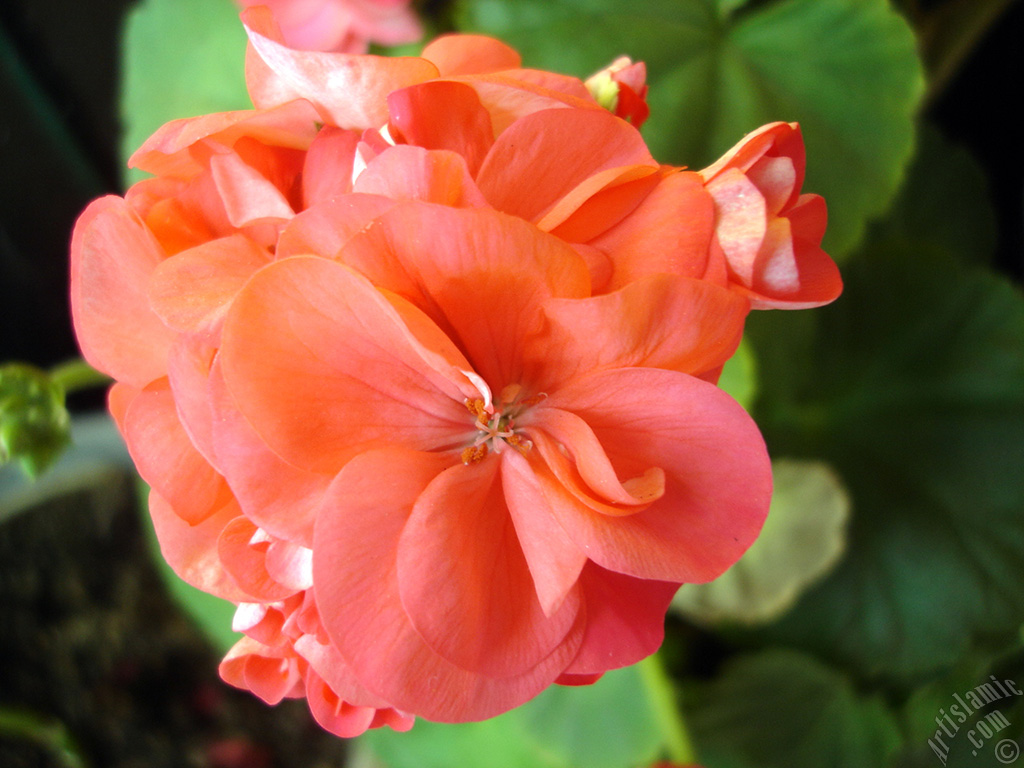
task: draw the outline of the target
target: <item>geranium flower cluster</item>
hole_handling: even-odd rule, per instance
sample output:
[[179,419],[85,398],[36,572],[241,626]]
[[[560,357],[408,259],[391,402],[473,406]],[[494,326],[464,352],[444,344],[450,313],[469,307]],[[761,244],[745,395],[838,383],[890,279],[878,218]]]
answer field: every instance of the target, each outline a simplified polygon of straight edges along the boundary
[[755,540],[768,509],[771,485],[769,458],[755,423],[715,382],[739,342],[750,307],[809,307],[829,302],[841,291],[837,269],[819,247],[826,220],[821,198],[801,193],[804,151],[797,126],[778,122],[751,134],[711,168],[696,172],[661,165],[651,156],[635,125],[646,113],[642,65],[620,62],[596,78],[598,97],[576,78],[521,68],[519,56],[504,44],[479,36],[444,36],[414,59],[304,52],[288,47],[265,8],[243,13],[250,40],[246,77],[256,109],[175,121],[161,128],[131,159],[154,177],[91,204],[78,221],[72,243],[72,307],[80,346],[91,364],[115,377],[108,403],[141,475],[151,485],[150,508],[165,557],[182,579],[238,605],[233,627],[244,635],[220,666],[223,678],[271,702],[302,695],[323,727],[345,737],[385,724],[407,730],[415,716],[454,722],[488,718],[523,703],[553,683],[584,684],[653,653],[661,643],[665,610],[680,583],[713,580]]

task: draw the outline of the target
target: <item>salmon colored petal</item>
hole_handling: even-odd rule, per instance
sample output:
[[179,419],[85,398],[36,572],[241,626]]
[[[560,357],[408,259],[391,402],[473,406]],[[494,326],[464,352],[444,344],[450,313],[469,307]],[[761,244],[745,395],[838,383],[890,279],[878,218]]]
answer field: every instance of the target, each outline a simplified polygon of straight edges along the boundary
[[596,674],[633,664],[649,656],[660,648],[664,635],[664,621],[669,604],[679,585],[674,583],[634,578],[604,569],[589,562],[580,577],[580,588],[585,600],[587,627],[578,655],[566,672],[577,675]]
[[600,171],[589,177],[559,200],[536,224],[543,231],[559,230],[563,234],[578,235],[580,240],[589,240],[615,224],[632,211],[658,182],[657,169],[651,166],[628,166]]
[[436,77],[438,73],[436,66],[425,59],[410,57],[389,57],[292,50],[266,34],[273,34],[272,23],[264,13],[265,9],[257,8],[244,11],[242,17],[252,48],[263,63],[263,68],[247,67],[247,81],[254,104],[258,107],[270,107],[283,100],[303,98],[314,104],[328,124],[347,129],[378,128],[387,121],[386,94],[404,87]]
[[678,274],[686,277],[703,278],[708,268],[708,249],[714,230],[714,201],[707,192],[700,177],[694,173],[680,171],[668,174],[632,212],[617,225],[590,242],[608,255],[613,264],[613,275],[608,290],[619,288],[643,276],[658,273]]
[[[634,211],[637,207],[661,182],[661,175],[646,166],[634,166],[625,170],[605,172],[596,175],[579,186],[554,208],[538,225],[561,239],[574,243],[584,243],[592,240],[613,227]],[[600,186],[610,174],[614,177],[614,183]],[[557,220],[557,225],[549,226]]]
[[284,227],[278,240],[275,258],[280,259],[298,255],[318,255],[332,259],[350,239],[362,231],[375,219],[396,205],[396,201],[373,195],[346,194],[340,197],[322,202],[299,214]]
[[233,235],[226,238],[218,239],[179,253],[161,263],[154,271],[150,280],[149,293],[151,306],[168,327],[184,332],[216,335],[232,300],[251,275],[271,261],[271,253],[242,235]]
[[563,486],[579,500],[596,511],[613,516],[637,514],[665,494],[665,472],[655,465],[645,468],[642,474],[621,481],[598,438],[584,421],[574,414],[559,408],[537,409],[536,416],[529,421],[530,435],[544,460]]
[[446,81],[433,81],[412,86],[389,94],[388,101],[390,115],[389,132],[399,141],[428,149],[449,150],[458,153],[464,158],[470,173],[475,175],[494,141],[494,130],[488,113],[475,90],[465,83]]
[[282,600],[296,593],[296,590],[276,582],[267,571],[265,557],[271,540],[262,531],[244,516],[239,516],[229,522],[222,531],[218,539],[218,556],[224,567],[243,591],[260,601],[271,602]]
[[287,541],[273,540],[266,551],[265,564],[267,572],[273,580],[282,585],[297,591],[305,590],[312,587],[312,549]]
[[517,121],[499,136],[480,169],[476,182],[491,205],[500,210],[530,221],[539,221],[563,198],[589,178],[603,171],[637,165],[658,168],[638,131],[604,110],[581,110],[555,109],[531,114]]
[[497,678],[526,673],[554,651],[572,629],[578,612],[578,596],[570,593],[550,618],[542,610],[502,491],[497,461],[467,466],[458,463],[433,479],[419,497],[398,542],[397,575],[401,602],[415,630],[436,653],[463,669]]
[[150,275],[165,255],[150,231],[122,198],[108,195],[91,203],[76,221],[71,244],[71,308],[78,342],[85,358],[93,366],[117,379],[141,388],[166,374],[167,354],[173,335],[149,306],[147,292]]
[[251,225],[291,218],[295,213],[287,199],[275,185],[234,153],[214,155],[210,160],[210,169],[230,222],[234,226],[240,228]]
[[706,185],[715,202],[716,212],[716,235],[730,269],[741,285],[749,287],[753,284],[757,258],[767,234],[767,204],[761,192],[743,172],[730,167]]
[[[570,108],[604,112],[593,100],[580,81],[573,78],[544,77],[532,70],[516,70],[489,74],[461,76],[454,79],[473,87],[490,116],[495,135],[500,135],[519,119],[544,110]],[[574,94],[570,84],[576,84],[581,90],[579,94]]]
[[599,514],[577,501],[554,477],[537,472],[559,520],[572,539],[601,567],[638,578],[677,582],[703,582],[716,577],[736,561],[756,537],[766,516],[771,493],[771,469],[765,446],[755,423],[737,403],[715,386],[678,372],[650,369],[618,369],[584,376],[550,396],[543,406],[561,408],[576,414],[593,430],[619,477],[639,477],[650,467],[660,467],[665,473],[665,494],[638,514],[616,517]]
[[301,655],[338,696],[355,706],[379,708],[386,708],[390,706],[388,702],[370,693],[363,688],[349,665],[334,646],[328,642],[322,643],[313,635],[307,634],[296,639],[294,646],[297,653]]
[[125,415],[132,401],[140,394],[141,390],[119,382],[114,382],[108,391],[107,400],[108,409],[119,431],[123,434],[125,430]]
[[313,525],[317,509],[332,476],[304,471],[285,462],[264,443],[241,414],[225,387],[219,364],[215,364],[210,375],[210,399],[214,420],[213,443],[218,466],[228,481],[247,517],[276,537],[308,547],[312,545]]
[[513,382],[519,377],[524,339],[539,324],[539,304],[552,295],[575,297],[589,294],[589,278],[584,260],[567,245],[521,220],[489,210],[448,208],[421,203],[405,203],[382,215],[365,233],[352,239],[342,252],[341,260],[363,273],[376,284],[402,296],[423,309],[460,347],[479,375],[489,382]]
[[225,382],[244,416],[273,451],[290,463],[311,472],[335,472],[354,455],[373,446],[396,444],[425,450],[449,445],[473,428],[462,402],[473,389],[466,379],[441,356],[421,346],[383,295],[368,282],[341,264],[314,257],[295,257],[274,263],[256,274],[236,297],[223,330],[220,358]]
[[438,37],[424,47],[422,57],[434,63],[441,77],[478,74],[518,68],[521,63],[521,58],[517,51],[504,43],[490,37],[466,34],[451,34]]
[[455,722],[484,719],[517,706],[546,688],[575,656],[582,631],[583,618],[555,651],[527,673],[507,678],[493,678],[462,670],[432,651],[411,625],[398,598],[396,554],[400,537],[415,503],[428,485],[452,460],[444,455],[390,449],[370,452],[352,459],[333,483],[317,520],[314,547],[314,588],[326,630],[365,688],[401,709],[436,721]]
[[168,377],[176,408],[181,424],[194,447],[213,468],[218,468],[212,442],[212,416],[208,388],[209,373],[216,350],[200,338],[182,333],[172,346],[168,361]]
[[202,522],[231,500],[231,495],[223,479],[193,446],[180,422],[168,381],[164,378],[147,386],[131,403],[126,412],[124,422],[124,435],[130,453],[139,473],[169,504],[181,519],[192,525]]
[[376,713],[375,709],[368,707],[354,706],[338,696],[315,672],[306,672],[306,697],[310,712],[318,724],[330,733],[343,738],[353,738],[362,734],[370,727]]
[[224,568],[218,556],[217,543],[220,533],[229,522],[240,515],[238,504],[230,503],[196,525],[191,525],[180,518],[157,492],[151,491],[149,497],[149,508],[162,555],[175,573],[186,582],[217,597],[235,602],[248,602],[252,598],[240,588]]
[[306,155],[302,172],[303,206],[307,208],[342,194],[351,192],[353,162],[359,138],[359,132],[342,130],[331,126],[324,126],[313,141]]
[[471,177],[462,156],[450,151],[423,149],[419,147],[399,145],[390,148],[370,161],[353,186],[353,192],[382,196],[395,200],[417,200],[455,207],[486,207],[487,203]]
[[796,170],[792,158],[782,157],[766,156],[753,165],[746,174],[757,188],[765,199],[767,207],[767,216],[772,217],[777,216],[795,197],[795,193],[799,194],[799,189],[796,185]]
[[299,696],[304,688],[302,676],[296,658],[285,650],[270,648],[248,637],[242,637],[229,651],[220,664],[219,673],[222,679],[229,684],[251,692],[269,705],[276,705],[285,698]]
[[720,366],[733,355],[741,337],[750,303],[734,292],[712,284],[675,275],[660,274],[642,278],[615,292],[585,299],[551,299],[543,306],[547,322],[546,331],[532,339],[526,350],[528,378],[539,390],[549,391],[581,374],[607,368],[638,366],[664,368],[697,375]]
[[266,110],[246,110],[217,113],[172,121],[162,126],[130,157],[128,165],[158,176],[188,179],[205,169],[188,150],[203,139],[211,139],[224,146],[231,147],[242,137],[249,137],[270,146],[305,150],[317,134],[316,122],[319,116],[312,104],[298,99]]
[[587,558],[585,553],[577,547],[557,521],[526,458],[514,450],[502,453],[501,469],[502,487],[519,543],[528,564],[536,592],[545,616],[553,616],[574,588]]
[[806,159],[802,136],[798,123],[773,122],[765,125],[748,134],[712,165],[700,171],[701,176],[707,180],[711,180],[726,169],[731,168],[747,171],[766,155],[790,157],[793,163],[794,175],[794,192],[789,204],[795,201],[804,179]]

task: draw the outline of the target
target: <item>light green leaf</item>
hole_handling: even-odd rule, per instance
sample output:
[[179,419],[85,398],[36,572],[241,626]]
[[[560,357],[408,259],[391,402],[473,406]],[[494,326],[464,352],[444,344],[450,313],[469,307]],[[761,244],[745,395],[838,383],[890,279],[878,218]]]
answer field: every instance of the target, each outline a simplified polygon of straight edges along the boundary
[[747,323],[759,353],[760,397],[755,413],[774,454],[823,458],[838,470],[851,493],[854,508],[846,554],[834,572],[809,590],[771,632],[773,638],[805,647],[853,666],[867,676],[886,675],[908,679],[948,668],[975,643],[1015,639],[1024,609],[1024,322],[1024,300],[1015,288],[983,269],[956,262],[937,249],[912,251],[877,241],[849,263],[844,294],[834,305],[798,316],[761,312]]
[[733,11],[738,4],[729,0],[657,0],[634,6],[611,0],[461,0],[460,26],[497,35],[521,50],[526,65],[586,76],[623,54],[647,61],[652,114],[643,131],[657,159],[698,168],[708,165],[750,131],[764,123],[780,120],[801,122],[809,156],[806,190],[824,195],[829,203],[830,223],[824,246],[834,255],[846,254],[857,243],[868,220],[884,211],[899,184],[912,149],[914,115],[924,87],[912,30],[885,0],[781,0]]
[[710,583],[684,585],[673,600],[674,609],[701,622],[729,621],[752,624],[770,620],[789,608],[803,589],[818,579],[833,566],[841,554],[845,544],[845,527],[849,512],[849,499],[837,475],[824,463],[783,459],[773,462],[774,491],[770,511],[763,530],[746,554],[722,576]]
[[[125,30],[122,59],[124,76],[121,100],[121,112],[124,129],[121,146],[125,161],[158,127],[170,120],[251,107],[244,80],[245,33],[238,16],[240,8],[231,0],[143,0],[130,13]],[[128,181],[134,181],[145,175],[136,171],[126,172]]]
[[593,686],[575,687],[553,686],[528,704],[496,718],[482,722],[448,725],[419,721],[409,733],[399,734],[382,729],[369,732],[360,738],[386,768],[447,768],[458,765],[471,765],[475,768],[620,768],[624,766],[650,764],[657,756],[662,740],[636,668],[611,671]]
[[897,723],[879,697],[862,697],[845,677],[808,657],[786,650],[770,650],[754,656],[738,658],[728,665],[718,679],[695,697],[689,716],[703,764],[711,768],[726,766],[755,766],[759,768],[861,768],[885,765],[900,747],[901,738]]

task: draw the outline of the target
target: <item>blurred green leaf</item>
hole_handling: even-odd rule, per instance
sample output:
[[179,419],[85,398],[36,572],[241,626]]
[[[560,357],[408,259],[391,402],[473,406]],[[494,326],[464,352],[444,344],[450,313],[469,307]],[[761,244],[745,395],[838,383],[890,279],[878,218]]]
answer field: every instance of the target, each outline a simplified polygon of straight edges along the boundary
[[708,584],[684,584],[673,600],[673,607],[685,615],[702,622],[730,621],[749,624],[760,623],[774,618],[791,606],[801,592],[830,569],[840,557],[845,544],[845,528],[849,512],[849,498],[836,474],[824,463],[781,459],[773,463],[774,488],[770,511],[763,530],[751,548],[723,575]]
[[853,511],[846,556],[826,580],[811,588],[771,632],[773,638],[810,649],[853,666],[865,675],[893,675],[906,679],[943,670],[961,658],[973,642],[1015,639],[1024,606],[1024,404],[1024,299],[1015,288],[982,268],[961,264],[934,247],[912,250],[877,239],[848,264],[844,294],[835,304],[797,318],[785,313],[759,313],[747,323],[759,354],[760,398],[755,412],[773,454],[821,458],[837,468],[852,495]]
[[[231,0],[142,0],[131,13],[126,26],[122,59],[124,70],[121,103],[121,112],[124,129],[121,146],[125,161],[160,125],[174,119],[252,107],[245,85],[244,68],[246,37],[238,16],[240,8]],[[125,172],[128,183],[145,175],[135,170]]]
[[996,221],[987,181],[981,167],[965,149],[947,140],[935,129],[926,124],[921,127],[916,149],[907,177],[886,217],[872,225],[869,237],[872,242],[884,241],[890,247],[898,245],[912,251],[926,246],[932,250],[940,250],[946,255],[985,265],[991,261],[996,246]]
[[661,739],[638,672],[635,667],[609,672],[594,686],[576,687],[553,686],[526,705],[493,719],[481,722],[449,725],[419,721],[409,733],[399,734],[383,729],[368,732],[361,739],[387,768],[448,768],[459,765],[471,765],[475,768],[618,768],[652,763],[657,756]]
[[19,460],[26,474],[33,478],[44,472],[59,456],[70,442],[70,419],[66,409],[64,388],[46,372],[28,364],[11,363],[0,366],[0,465],[10,460]]
[[770,650],[754,656],[741,657],[728,664],[718,679],[695,697],[690,716],[702,761],[709,768],[740,766],[763,768],[861,768],[885,765],[900,747],[901,737],[897,723],[880,698],[860,696],[845,677],[810,658],[787,650]]
[[764,123],[780,120],[801,122],[809,156],[806,190],[824,195],[829,203],[830,223],[824,247],[838,257],[855,247],[868,220],[883,212],[898,187],[912,150],[914,116],[923,91],[923,78],[911,29],[885,0],[780,0],[729,13],[738,4],[729,0],[657,0],[634,6],[614,0],[461,0],[460,26],[497,35],[522,51],[525,64],[585,76],[625,53],[648,64],[652,115],[643,130],[655,156],[661,161],[698,167],[707,166],[750,131]]

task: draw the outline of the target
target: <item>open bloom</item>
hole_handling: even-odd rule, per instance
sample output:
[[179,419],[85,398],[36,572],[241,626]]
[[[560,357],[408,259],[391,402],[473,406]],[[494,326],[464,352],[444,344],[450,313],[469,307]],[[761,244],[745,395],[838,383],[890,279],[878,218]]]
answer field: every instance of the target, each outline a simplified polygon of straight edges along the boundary
[[[738,151],[702,174],[659,165],[632,124],[600,105],[581,80],[520,68],[519,55],[498,41],[472,36],[442,37],[417,57],[398,59],[303,51],[288,46],[265,8],[243,13],[251,39],[246,72],[256,109],[175,121],[161,128],[131,159],[155,177],[90,205],[78,221],[72,243],[72,309],[80,345],[89,362],[115,377],[109,404],[141,475],[151,486],[150,507],[163,553],[184,580],[237,604],[234,627],[245,635],[220,666],[223,678],[271,702],[302,696],[322,726],[345,737],[379,725],[408,729],[414,715],[454,721],[484,718],[517,705],[552,683],[586,684],[657,649],[665,608],[678,583],[712,579],[736,560],[757,534],[767,508],[771,479],[763,443],[749,416],[712,384],[740,339],[747,311],[768,295],[757,280],[747,284],[728,235],[737,215],[771,228],[782,218],[801,234],[802,149],[790,139]],[[715,184],[740,174],[772,203],[738,214]],[[787,193],[764,165],[800,155]],[[641,72],[633,64],[621,70],[621,85],[642,90]],[[788,290],[777,306],[800,305],[810,294]],[[800,280],[808,259],[802,245],[792,263]]]
[[414,42],[422,36],[422,28],[413,11],[409,8],[410,0],[237,0],[243,6],[266,6],[270,8],[288,44],[297,49],[315,51],[336,51],[350,53],[365,53],[371,42],[389,46]]
[[399,708],[436,720],[459,721],[492,716],[524,701],[558,679],[589,678],[639,659],[656,649],[666,603],[678,584],[716,577],[750,544],[762,524],[770,491],[769,461],[755,426],[742,409],[715,387],[689,374],[716,367],[732,350],[746,310],[741,300],[710,284],[665,275],[608,297],[589,298],[589,276],[583,260],[558,240],[503,214],[408,203],[386,212],[331,260],[305,256],[288,257],[260,270],[239,293],[225,322],[219,363],[229,400],[265,444],[292,467],[331,478],[314,524],[311,584],[326,636],[364,689]]

